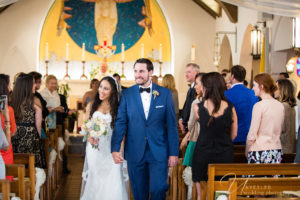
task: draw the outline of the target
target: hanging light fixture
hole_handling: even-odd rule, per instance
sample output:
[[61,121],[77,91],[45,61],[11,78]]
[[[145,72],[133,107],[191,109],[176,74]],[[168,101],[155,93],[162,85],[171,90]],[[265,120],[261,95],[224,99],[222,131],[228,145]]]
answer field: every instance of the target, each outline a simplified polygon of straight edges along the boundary
[[260,59],[261,54],[262,38],[261,30],[258,29],[258,26],[255,26],[253,30],[251,32],[251,48],[252,52],[251,54],[253,57],[253,59]]
[[216,67],[218,67],[220,63],[221,56],[220,55],[220,39],[217,33],[215,38],[214,45],[214,53],[213,62]]
[[300,51],[300,18],[293,18],[293,46],[296,51]]

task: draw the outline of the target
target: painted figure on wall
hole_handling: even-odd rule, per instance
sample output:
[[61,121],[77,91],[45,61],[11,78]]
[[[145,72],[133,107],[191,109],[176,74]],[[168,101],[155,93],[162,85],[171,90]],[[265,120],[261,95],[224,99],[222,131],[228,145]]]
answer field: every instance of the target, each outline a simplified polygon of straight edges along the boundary
[[116,3],[124,3],[134,1],[132,0],[83,0],[81,1],[90,2],[95,2],[94,19],[95,27],[97,40],[99,45],[102,45],[104,41],[104,37],[105,39],[106,37],[108,46],[112,46],[113,44],[113,37],[116,31],[116,29],[118,21],[118,15]]

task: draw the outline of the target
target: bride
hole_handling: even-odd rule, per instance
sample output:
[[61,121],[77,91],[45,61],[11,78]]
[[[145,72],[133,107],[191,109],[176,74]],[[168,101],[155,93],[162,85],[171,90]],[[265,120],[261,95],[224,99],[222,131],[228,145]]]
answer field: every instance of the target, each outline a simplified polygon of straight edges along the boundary
[[[117,81],[113,77],[107,76],[100,81],[100,85],[95,97],[94,101],[89,103],[87,107],[86,118],[100,118],[110,124],[107,135],[103,136],[98,142],[89,136],[86,148],[86,154],[83,172],[82,175],[82,186],[80,198],[82,200],[127,200],[128,198],[123,172],[122,165],[114,163],[111,152],[111,143],[112,129],[113,129],[117,114],[119,94]],[[91,144],[98,144],[98,149],[93,148]]]

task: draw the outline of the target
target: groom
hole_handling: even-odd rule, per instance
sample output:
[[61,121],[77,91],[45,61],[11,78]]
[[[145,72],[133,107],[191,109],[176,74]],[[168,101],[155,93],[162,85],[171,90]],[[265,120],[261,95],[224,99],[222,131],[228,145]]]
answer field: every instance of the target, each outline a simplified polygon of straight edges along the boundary
[[124,160],[120,151],[123,136],[126,134],[124,153],[128,164],[128,169],[132,191],[135,200],[145,200],[149,199],[149,188],[151,195],[151,199],[156,200],[165,200],[165,195],[168,188],[167,182],[168,166],[172,167],[178,164],[178,155],[179,143],[175,111],[172,99],[171,91],[152,83],[151,79],[153,72],[153,65],[151,61],[142,57],[136,61],[134,65],[134,76],[137,84],[125,90],[122,95],[111,143],[111,151],[115,163],[120,163]]

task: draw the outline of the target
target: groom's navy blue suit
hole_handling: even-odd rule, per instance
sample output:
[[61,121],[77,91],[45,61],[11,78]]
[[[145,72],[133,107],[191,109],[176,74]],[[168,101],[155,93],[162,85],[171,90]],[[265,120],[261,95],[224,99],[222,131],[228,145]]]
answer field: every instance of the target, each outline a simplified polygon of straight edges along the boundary
[[156,91],[160,94],[155,97],[153,93],[152,95],[150,109],[146,120],[138,84],[123,91],[113,134],[112,139],[111,148],[112,152],[119,152],[124,134],[126,133],[126,137],[124,150],[125,158],[128,163],[128,169],[131,186],[135,200],[146,200],[149,196],[149,188],[151,195],[151,199],[156,200],[164,200],[166,190],[168,189],[167,180],[168,160],[169,156],[178,156],[179,143],[175,111],[171,91],[168,89],[152,84],[152,92]]

